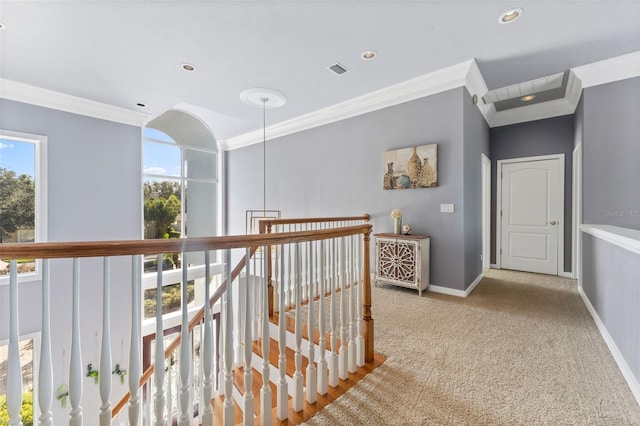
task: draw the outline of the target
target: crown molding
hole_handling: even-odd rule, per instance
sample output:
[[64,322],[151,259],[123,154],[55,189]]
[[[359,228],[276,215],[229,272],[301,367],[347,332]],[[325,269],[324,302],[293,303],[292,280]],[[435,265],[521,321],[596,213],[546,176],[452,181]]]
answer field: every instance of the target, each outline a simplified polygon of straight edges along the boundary
[[582,83],[582,88],[585,88],[640,76],[640,51],[636,51],[628,54],[589,64],[573,68],[572,70]]
[[[375,91],[283,122],[266,127],[266,139],[268,140],[285,136],[385,108],[439,93],[465,85],[466,78],[470,67],[476,61],[470,60],[456,65],[435,71],[404,82]],[[222,146],[227,150],[242,148],[263,141],[263,129],[258,129],[223,141]]]
[[582,89],[581,83],[574,73],[570,72],[568,77],[566,90],[563,98],[545,102],[509,109],[496,112],[493,106],[495,112],[488,121],[490,128],[520,123],[573,114],[577,107]]
[[122,108],[54,91],[11,80],[0,78],[0,98],[16,101],[48,108],[110,121],[140,127],[142,127],[149,118],[148,114]]

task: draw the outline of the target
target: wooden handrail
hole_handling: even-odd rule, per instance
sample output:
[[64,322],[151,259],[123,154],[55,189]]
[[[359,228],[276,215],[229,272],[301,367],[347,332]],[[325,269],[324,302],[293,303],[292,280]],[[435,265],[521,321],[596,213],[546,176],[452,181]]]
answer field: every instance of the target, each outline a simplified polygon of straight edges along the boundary
[[47,243],[12,243],[0,245],[0,258],[32,258],[41,259],[101,257],[135,255],[143,254],[147,255],[180,252],[192,252],[277,245],[328,239],[360,234],[371,232],[372,224],[363,224],[348,227],[320,230],[290,232],[266,234],[243,235],[220,237],[198,237],[178,239],[105,241]]
[[[210,307],[212,307],[222,296],[226,290],[227,286],[226,278],[216,290],[210,299]],[[189,332],[193,331],[196,326],[204,319],[205,307],[203,306],[194,316],[189,323]],[[169,345],[165,348],[164,356],[165,360],[170,357],[171,353],[177,348],[181,341],[181,333],[179,333]],[[246,266],[247,259],[246,254],[238,263],[231,273],[231,281],[235,280]],[[139,388],[143,386],[152,376],[155,370],[155,364],[152,364],[144,371],[140,378],[139,384]],[[130,392],[127,392],[124,396],[114,407],[112,411],[112,418],[116,416],[126,404],[130,398]],[[257,250],[255,247],[250,250],[250,256],[253,256]]]
[[275,219],[262,219],[259,221],[260,225],[260,232],[263,233],[263,227],[267,228],[273,225],[293,224],[312,223],[334,222],[355,221],[360,220],[368,222],[370,218],[369,214],[365,214],[360,216],[347,216],[335,217],[313,218],[297,218]]

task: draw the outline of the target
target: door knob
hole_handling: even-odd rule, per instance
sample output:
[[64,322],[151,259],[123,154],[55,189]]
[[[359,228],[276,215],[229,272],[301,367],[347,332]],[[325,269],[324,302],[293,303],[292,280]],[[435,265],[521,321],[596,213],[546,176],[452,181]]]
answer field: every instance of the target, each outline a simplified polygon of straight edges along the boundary
[[554,220],[553,220],[549,222],[549,224],[553,225],[557,225],[555,224],[559,223]]

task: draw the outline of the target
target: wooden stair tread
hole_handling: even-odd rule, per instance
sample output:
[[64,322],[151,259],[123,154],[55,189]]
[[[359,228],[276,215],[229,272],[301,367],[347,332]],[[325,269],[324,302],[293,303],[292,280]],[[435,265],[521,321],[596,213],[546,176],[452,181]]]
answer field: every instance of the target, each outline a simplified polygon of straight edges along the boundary
[[[357,369],[355,373],[349,373],[347,380],[339,380],[336,388],[328,386],[328,393],[324,395],[316,395],[317,401],[312,404],[307,403],[305,397],[302,411],[294,413],[290,401],[288,411],[289,415],[288,420],[278,421],[276,404],[277,400],[276,385],[270,382],[270,387],[272,394],[272,407],[271,414],[274,425],[293,425],[302,423],[314,415],[346,392],[376,368],[384,363],[387,358],[374,353],[374,360]],[[262,376],[258,370],[252,368],[252,386],[255,403],[254,408],[255,419],[254,424],[258,425],[260,421],[259,395],[262,384]],[[222,424],[224,395],[213,397],[212,401],[214,416],[214,424]],[[234,383],[240,393],[244,394],[244,373],[242,369],[236,368],[233,373]],[[243,413],[238,404],[234,402],[234,424],[242,424]],[[293,358],[289,357],[295,352],[287,350],[287,366],[294,363]],[[306,375],[306,365],[302,373]]]

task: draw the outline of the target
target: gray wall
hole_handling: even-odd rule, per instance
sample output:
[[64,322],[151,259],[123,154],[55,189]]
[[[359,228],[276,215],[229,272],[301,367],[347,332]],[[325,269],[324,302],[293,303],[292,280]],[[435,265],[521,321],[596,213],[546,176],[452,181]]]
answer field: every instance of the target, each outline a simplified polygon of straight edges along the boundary
[[483,271],[481,258],[482,250],[482,168],[481,153],[489,157],[489,128],[479,109],[472,104],[470,97],[465,90],[467,97],[463,100],[464,112],[464,164],[463,168],[464,178],[464,204],[463,221],[465,241],[465,283],[469,286]]
[[[640,136],[640,78],[634,78],[584,89],[581,102],[576,112],[576,134],[581,135],[583,160],[582,169],[582,204],[583,224],[603,224],[636,229],[640,229]],[[580,285],[630,369],[636,380],[640,382],[640,334],[637,326],[640,322],[640,294],[638,284],[640,273],[640,256],[585,233],[581,233],[582,262]]]
[[[431,235],[431,282],[436,285],[463,290],[467,287],[465,271],[460,265],[465,257],[463,170],[464,158],[464,115],[462,102],[468,102],[468,95],[462,87],[443,93],[348,119],[267,142],[267,209],[280,209],[284,217],[308,217],[371,214],[374,232],[392,232],[391,210],[397,208],[403,210],[403,222],[413,225],[413,234]],[[245,233],[245,211],[249,209],[262,209],[262,144],[226,152],[227,206],[227,233]],[[382,190],[384,168],[381,155],[385,151],[430,143],[438,143],[438,187],[407,190]],[[439,213],[440,203],[454,203],[457,211],[453,214]],[[472,114],[468,129],[477,129],[476,118]],[[478,154],[478,169],[481,162]],[[473,138],[469,135],[469,145]]]
[[605,224],[640,229],[640,77],[588,88],[583,91],[583,222],[587,224]]
[[566,272],[571,272],[572,218],[572,154],[574,145],[575,123],[574,115],[570,115],[494,128],[490,129],[490,148],[492,169],[491,176],[492,181],[491,186],[491,263],[496,263],[496,233],[497,189],[497,160],[556,154],[565,154],[564,225],[564,268]]
[[[48,152],[48,241],[60,241],[140,239],[142,235],[141,166],[141,129],[135,127],[7,100],[0,99],[0,129],[47,136]],[[71,316],[71,260],[51,261],[51,290],[52,298],[51,315],[55,320],[51,327],[54,376],[54,389],[68,380]],[[102,262],[97,259],[84,259],[80,261],[81,292],[80,322],[83,364],[96,363],[101,333],[102,279]],[[41,282],[20,284],[20,334],[34,333],[41,330]],[[112,261],[112,306],[124,307],[125,314],[130,304],[130,260],[115,257]],[[113,362],[127,366],[130,315],[113,315],[111,322],[113,342],[128,342],[113,346]],[[83,405],[86,423],[97,424],[100,401],[98,387],[87,381],[84,386]],[[0,286],[0,340],[8,338],[8,286]],[[53,407],[56,424],[68,418],[68,409],[63,411],[57,401]],[[123,396],[127,389],[114,379],[112,395],[116,398]]]
[[640,276],[640,255],[634,253],[588,234],[582,233],[582,252],[583,256],[581,280],[582,288],[632,372],[637,381],[640,381],[640,331],[637,326],[640,322],[640,289],[637,284]]

